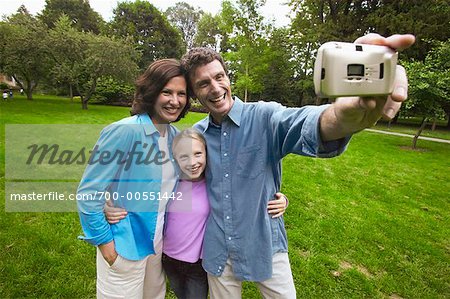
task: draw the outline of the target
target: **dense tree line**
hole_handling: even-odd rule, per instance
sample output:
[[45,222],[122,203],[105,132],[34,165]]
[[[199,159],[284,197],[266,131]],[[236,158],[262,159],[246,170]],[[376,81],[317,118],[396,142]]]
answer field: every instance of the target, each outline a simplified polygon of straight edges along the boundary
[[[82,97],[85,109],[90,98],[94,96],[105,101],[115,101],[122,97],[132,97],[132,82],[136,75],[155,59],[166,57],[178,58],[188,49],[195,46],[207,46],[221,52],[229,65],[230,75],[235,93],[245,101],[274,100],[290,106],[299,106],[316,102],[312,81],[312,72],[316,51],[321,44],[329,40],[352,41],[359,36],[372,32],[388,35],[395,33],[411,33],[417,36],[417,44],[399,55],[409,74],[411,90],[410,104],[404,105],[401,113],[435,119],[449,117],[448,83],[448,56],[440,53],[448,53],[450,32],[450,0],[326,0],[290,0],[288,4],[292,12],[290,25],[282,28],[276,28],[272,21],[265,20],[261,14],[261,9],[265,4],[265,0],[223,0],[218,14],[214,15],[207,13],[182,1],[162,12],[146,1],[140,0],[118,3],[110,22],[105,22],[96,12],[91,9],[87,0],[47,0],[44,10],[35,17],[30,15],[24,7],[0,23],[0,71],[15,77],[31,99],[33,91],[41,81],[45,86],[63,88],[70,94],[77,94]],[[434,109],[418,109],[422,106]]]

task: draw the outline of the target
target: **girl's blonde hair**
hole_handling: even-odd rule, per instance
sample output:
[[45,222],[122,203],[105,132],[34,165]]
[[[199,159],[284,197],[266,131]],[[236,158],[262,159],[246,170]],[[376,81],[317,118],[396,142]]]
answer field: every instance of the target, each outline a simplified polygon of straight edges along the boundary
[[188,138],[195,139],[199,141],[205,146],[205,151],[206,149],[206,141],[203,135],[197,130],[193,128],[190,128],[182,130],[179,134],[178,134],[174,137],[173,141],[172,148],[175,148],[179,141],[184,138]]

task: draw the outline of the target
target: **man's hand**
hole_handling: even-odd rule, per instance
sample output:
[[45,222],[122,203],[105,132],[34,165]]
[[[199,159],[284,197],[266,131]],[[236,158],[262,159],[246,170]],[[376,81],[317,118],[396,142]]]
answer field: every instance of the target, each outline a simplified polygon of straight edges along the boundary
[[288,201],[287,197],[283,194],[279,192],[277,192],[274,197],[274,199],[269,200],[268,205],[268,212],[269,214],[273,214],[272,217],[273,218],[281,217],[285,212],[288,205]]
[[104,212],[106,219],[107,220],[109,224],[114,224],[125,218],[127,214],[126,210],[122,208],[114,207],[111,201],[109,200],[105,202],[104,208]]
[[111,241],[111,242],[104,244],[98,246],[99,250],[100,250],[103,257],[107,262],[110,266],[114,264],[115,260],[116,260],[118,255],[115,249],[115,245],[114,241]]
[[[369,98],[353,97],[338,98],[335,103],[322,114],[320,121],[320,128],[322,140],[327,141],[339,139],[351,134],[372,126],[382,117],[386,119],[392,119],[396,114],[400,108],[402,102],[406,100],[407,96],[408,85],[406,73],[403,67],[397,66],[393,93],[387,97],[373,97]],[[387,46],[397,51],[405,49],[409,47],[414,43],[415,39],[414,35],[393,35],[386,38],[376,34],[372,33],[359,38],[354,43],[381,45]]]

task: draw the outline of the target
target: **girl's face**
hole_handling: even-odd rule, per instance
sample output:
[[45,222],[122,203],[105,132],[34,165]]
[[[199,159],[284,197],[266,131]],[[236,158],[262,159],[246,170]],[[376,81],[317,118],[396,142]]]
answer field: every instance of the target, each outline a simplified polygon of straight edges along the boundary
[[155,104],[153,113],[151,117],[154,124],[166,124],[175,121],[178,117],[186,105],[187,101],[186,84],[186,79],[182,76],[178,76],[169,80],[160,93]]
[[179,141],[173,149],[173,153],[176,160],[183,174],[183,178],[194,181],[201,180],[204,176],[204,172],[206,165],[206,152],[205,145],[199,140],[193,138],[187,137],[183,137]]

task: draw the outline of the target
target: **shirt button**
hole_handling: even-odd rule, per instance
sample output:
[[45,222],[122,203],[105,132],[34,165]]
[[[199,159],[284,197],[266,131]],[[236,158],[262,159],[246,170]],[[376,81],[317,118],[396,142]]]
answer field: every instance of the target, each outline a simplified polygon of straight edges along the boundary
[[224,153],[225,158],[227,155],[227,153]]
[[228,216],[226,216],[226,219],[230,219],[230,217]]
[[225,177],[228,177],[229,176],[227,172],[225,175]]
[[231,240],[231,237],[228,237],[228,240]]
[[225,195],[225,198],[229,198],[229,195]]
[[219,268],[219,270],[223,268],[221,266],[217,267]]
[[224,131],[223,136],[227,136],[227,132],[225,132]]

